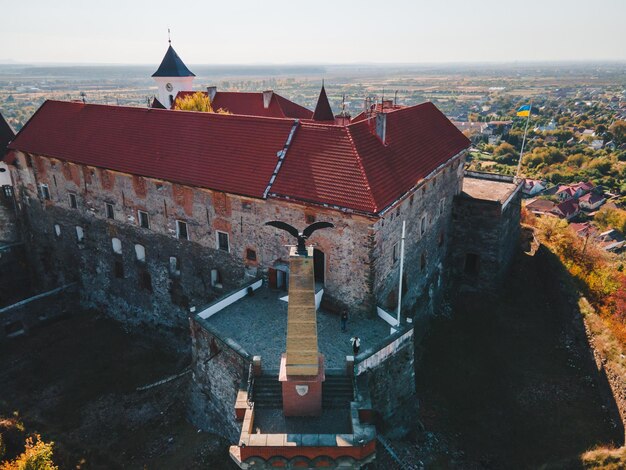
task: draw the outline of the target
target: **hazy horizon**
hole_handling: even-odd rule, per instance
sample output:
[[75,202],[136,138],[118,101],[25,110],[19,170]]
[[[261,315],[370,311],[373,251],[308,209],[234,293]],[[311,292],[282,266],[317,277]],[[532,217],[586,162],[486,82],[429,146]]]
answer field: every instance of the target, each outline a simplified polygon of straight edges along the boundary
[[572,62],[626,62],[626,50],[624,46],[622,18],[626,17],[626,2],[619,0],[598,0],[592,6],[581,0],[529,0],[523,4],[493,0],[432,2],[421,0],[391,0],[383,3],[374,1],[294,3],[286,0],[240,1],[213,7],[197,0],[191,0],[181,8],[164,0],[126,2],[117,0],[95,5],[77,0],[60,0],[56,2],[34,1],[4,5],[6,18],[24,18],[24,21],[7,21],[0,32],[0,59],[22,65],[28,64],[109,65],[159,65],[167,46],[167,29],[172,28],[172,44],[186,64],[213,65],[301,65],[418,64]]

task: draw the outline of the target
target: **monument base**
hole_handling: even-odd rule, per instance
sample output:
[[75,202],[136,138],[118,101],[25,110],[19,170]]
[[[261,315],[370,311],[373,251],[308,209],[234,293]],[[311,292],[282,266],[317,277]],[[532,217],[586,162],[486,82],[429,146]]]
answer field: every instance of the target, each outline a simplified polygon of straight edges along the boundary
[[320,416],[322,412],[322,383],[325,379],[324,366],[324,356],[320,354],[318,373],[316,376],[288,376],[286,372],[286,353],[281,356],[279,380],[282,384],[283,412],[284,416]]

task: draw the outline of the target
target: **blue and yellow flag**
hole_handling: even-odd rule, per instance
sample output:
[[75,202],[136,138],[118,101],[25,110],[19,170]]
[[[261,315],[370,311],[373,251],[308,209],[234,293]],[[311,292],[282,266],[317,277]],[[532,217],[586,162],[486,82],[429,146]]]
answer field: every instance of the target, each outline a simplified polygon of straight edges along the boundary
[[530,115],[531,111],[531,106],[529,105],[522,105],[517,111],[517,116],[521,116],[525,117]]

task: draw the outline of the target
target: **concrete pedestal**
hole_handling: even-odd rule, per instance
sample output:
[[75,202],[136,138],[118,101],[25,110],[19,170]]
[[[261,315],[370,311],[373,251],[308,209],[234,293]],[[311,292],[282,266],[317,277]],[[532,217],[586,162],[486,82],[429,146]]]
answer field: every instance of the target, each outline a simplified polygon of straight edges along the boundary
[[320,416],[322,412],[322,384],[325,379],[324,364],[324,359],[323,355],[319,354],[319,363],[318,374],[315,376],[288,376],[286,372],[286,356],[284,353],[281,358],[279,377],[282,386],[283,412],[284,416]]

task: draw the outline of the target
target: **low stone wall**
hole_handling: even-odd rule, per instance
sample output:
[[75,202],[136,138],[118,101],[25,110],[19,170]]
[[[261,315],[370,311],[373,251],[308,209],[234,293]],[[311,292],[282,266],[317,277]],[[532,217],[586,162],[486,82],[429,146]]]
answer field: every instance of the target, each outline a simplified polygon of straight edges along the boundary
[[[403,427],[403,423],[408,423],[415,415],[418,408],[418,401],[416,396],[414,363],[415,351],[413,328],[407,331],[403,331],[393,336],[389,343],[382,346],[379,350],[371,354],[367,351],[356,357],[355,368],[359,375],[366,375],[372,407],[378,414],[381,419],[379,430],[391,429]],[[367,367],[367,360],[376,357],[372,367]]]
[[28,333],[32,329],[54,320],[65,315],[71,315],[77,308],[76,284],[71,284],[28,298],[11,305],[0,308],[0,342]]
[[192,366],[193,380],[190,386],[190,397],[189,418],[196,426],[223,436],[233,442],[239,441],[240,427],[236,419],[235,406],[238,391],[247,380],[252,357],[231,340],[224,341],[214,332],[202,318],[195,316],[190,319],[192,346]]

